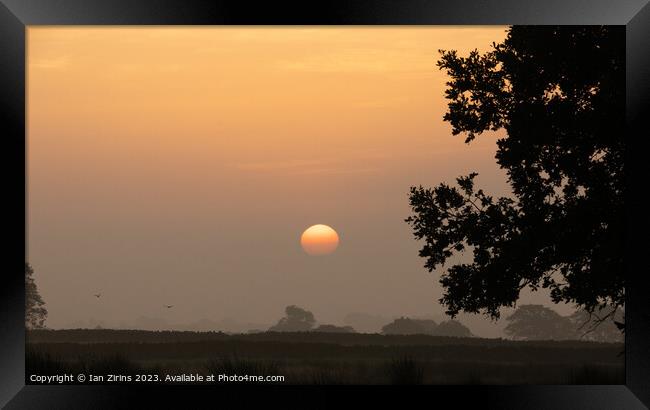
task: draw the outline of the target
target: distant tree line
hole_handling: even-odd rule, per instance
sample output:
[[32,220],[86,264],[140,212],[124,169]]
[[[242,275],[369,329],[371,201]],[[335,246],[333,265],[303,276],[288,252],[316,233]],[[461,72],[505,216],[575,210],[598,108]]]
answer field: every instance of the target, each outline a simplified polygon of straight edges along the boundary
[[[514,340],[578,340],[615,343],[623,341],[623,336],[616,324],[618,320],[622,320],[624,312],[620,309],[613,312],[606,308],[589,312],[582,308],[567,316],[562,316],[552,309],[542,305],[527,304],[521,306],[505,319],[508,323],[504,330],[505,334]],[[457,320],[448,320],[438,323],[434,320],[400,317],[382,327],[381,333],[385,335],[422,335],[456,337],[475,337],[470,329]],[[277,324],[269,328],[268,332],[309,332],[332,333],[357,333],[351,326],[339,326],[331,324],[318,324],[313,313],[295,305],[285,307],[285,316],[280,319]]]
[[469,329],[457,320],[452,320],[444,321],[439,324],[432,320],[420,319],[414,319],[401,317],[386,325],[382,329],[382,334],[401,335],[420,334],[436,336],[467,337],[474,337]]
[[[569,316],[563,316],[551,309],[542,305],[529,304],[520,306],[513,314],[505,319],[509,322],[504,331],[507,335],[518,340],[582,340],[598,342],[623,342],[623,335],[619,330],[616,324],[616,320],[622,320],[623,314],[622,310],[612,311],[606,308],[591,313],[585,310],[578,310]],[[604,319],[613,317],[614,321]]]
[[[395,320],[383,326],[382,333],[388,335],[416,335],[414,334],[426,335],[464,337],[473,337],[471,331],[457,320],[444,321],[439,324],[432,320],[414,319],[403,317]],[[276,325],[270,327],[267,331],[274,332],[310,332],[333,333],[357,333],[351,326],[340,326],[329,324],[320,324],[318,327],[313,313],[295,305],[290,305],[285,308],[285,316],[280,319]]]

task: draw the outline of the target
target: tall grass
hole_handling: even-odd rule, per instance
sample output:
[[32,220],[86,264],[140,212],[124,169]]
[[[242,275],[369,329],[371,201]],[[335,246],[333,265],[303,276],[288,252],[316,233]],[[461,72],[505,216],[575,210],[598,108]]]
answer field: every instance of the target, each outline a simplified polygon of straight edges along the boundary
[[121,375],[132,375],[145,373],[145,369],[123,355],[119,354],[79,356],[75,359],[63,360],[59,357],[46,352],[27,347],[25,360],[27,378],[30,374],[47,375],[57,375],[66,373],[79,374],[108,375],[108,374]]
[[25,354],[25,363],[26,375],[28,378],[30,374],[47,375],[55,375],[72,372],[74,369],[69,363],[60,359],[60,358],[49,353],[40,351],[27,346]]
[[132,375],[144,373],[144,368],[125,356],[120,354],[110,354],[105,356],[101,355],[96,355],[84,357],[80,357],[77,363],[79,367],[80,372],[85,374],[106,375],[112,374],[121,375]]
[[346,371],[346,369],[339,366],[332,366],[325,368],[316,368],[312,370],[309,378],[307,381],[308,383],[318,385],[336,385],[349,384],[349,371]]
[[482,381],[482,377],[475,371],[470,371],[467,377],[467,378],[463,384],[466,385],[478,385],[483,384]]
[[261,376],[280,375],[280,366],[278,362],[274,360],[269,360],[246,358],[240,357],[236,355],[231,355],[213,359],[207,362],[205,366],[208,372],[215,375],[219,375],[224,374],[229,376],[236,375],[250,375]]
[[386,373],[387,373],[391,384],[407,385],[422,384],[424,380],[424,370],[423,366],[410,356],[406,355],[393,359],[386,365]]
[[578,368],[570,370],[567,383],[572,384],[592,385],[599,384],[597,385],[624,384],[625,382],[625,378],[624,367],[599,366],[595,365],[585,364]]
[[190,372],[233,375],[285,375],[284,384],[454,384],[625,384],[624,358],[618,355],[621,346],[595,343],[570,344],[547,342],[534,344],[475,339],[471,344],[443,344],[438,340],[432,340],[439,345],[411,344],[362,345],[368,335],[351,335],[360,337],[361,341],[343,344],[310,341],[222,340],[156,343],[150,342],[99,343],[28,343],[26,352],[27,372],[33,374],[52,375],[65,373],[119,374],[156,373],[161,375]]

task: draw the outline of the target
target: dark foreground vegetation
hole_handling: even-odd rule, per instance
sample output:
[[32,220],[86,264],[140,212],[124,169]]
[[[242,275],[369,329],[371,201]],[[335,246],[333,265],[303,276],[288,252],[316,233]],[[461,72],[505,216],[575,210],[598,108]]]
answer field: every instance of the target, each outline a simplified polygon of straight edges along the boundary
[[421,335],[340,334],[307,332],[228,335],[217,332],[160,332],[117,330],[78,330],[39,330],[28,333],[27,358],[27,374],[52,375],[61,373],[107,375],[158,374],[164,381],[165,375],[193,374],[285,376],[284,384],[624,384],[623,344],[570,341],[538,341],[530,342],[493,339],[440,337]]

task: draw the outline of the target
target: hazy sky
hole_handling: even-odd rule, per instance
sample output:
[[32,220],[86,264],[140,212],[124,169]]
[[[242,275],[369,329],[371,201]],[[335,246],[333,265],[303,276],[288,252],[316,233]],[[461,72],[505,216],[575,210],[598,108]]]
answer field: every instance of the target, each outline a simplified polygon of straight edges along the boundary
[[[439,275],[427,273],[408,225],[403,220],[409,215],[408,190],[411,185],[434,185],[477,170],[479,184],[495,195],[507,194],[505,175],[494,163],[496,134],[486,134],[468,146],[442,121],[446,75],[435,66],[439,49],[485,50],[505,37],[505,27],[209,28],[33,27],[28,29],[28,260],[34,265],[36,281],[49,309],[48,326],[63,327],[92,318],[109,324],[131,323],[141,315],[174,323],[231,318],[244,322],[271,323],[278,320],[289,303],[310,309],[321,323],[340,323],[348,312],[364,312],[384,316],[441,315]],[[341,242],[335,253],[324,256],[308,256],[300,247],[300,234],[312,224],[328,224],[338,232]],[[479,320],[462,319],[478,334],[495,334]],[[525,300],[549,304],[548,296],[538,294]]]

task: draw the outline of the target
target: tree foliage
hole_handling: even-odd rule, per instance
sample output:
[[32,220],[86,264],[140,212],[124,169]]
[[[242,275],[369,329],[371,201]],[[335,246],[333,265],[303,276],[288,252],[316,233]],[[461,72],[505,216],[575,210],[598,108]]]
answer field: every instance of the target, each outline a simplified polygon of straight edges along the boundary
[[269,331],[284,332],[309,331],[313,328],[316,322],[313,313],[294,305],[290,305],[285,308],[285,312],[286,316],[280,319],[278,323],[270,328]]
[[44,328],[48,312],[44,305],[46,305],[39,293],[35,281],[33,277],[34,271],[30,264],[26,262],[25,267],[25,322],[27,328],[36,329]]
[[472,261],[451,265],[440,276],[444,292],[441,302],[452,317],[461,311],[486,314],[497,319],[502,307],[514,307],[522,289],[548,288],[553,302],[572,303],[588,312],[607,307],[619,307],[624,305],[624,170],[623,166],[624,134],[625,47],[624,31],[621,27],[515,26],[508,30],[506,39],[486,53],[472,51],[466,58],[442,49],[438,66],[449,74],[446,93],[449,109],[443,118],[452,125],[452,134],[465,134],[467,144],[486,131],[505,130],[505,136],[497,141],[496,161],[506,172],[512,195],[497,198],[475,187],[476,172],[458,178],[456,187],[443,183],[433,188],[412,187],[410,191],[411,216],[407,218],[416,239],[425,241],[419,255],[426,259],[425,267],[430,271],[444,265],[454,254],[471,251]]

